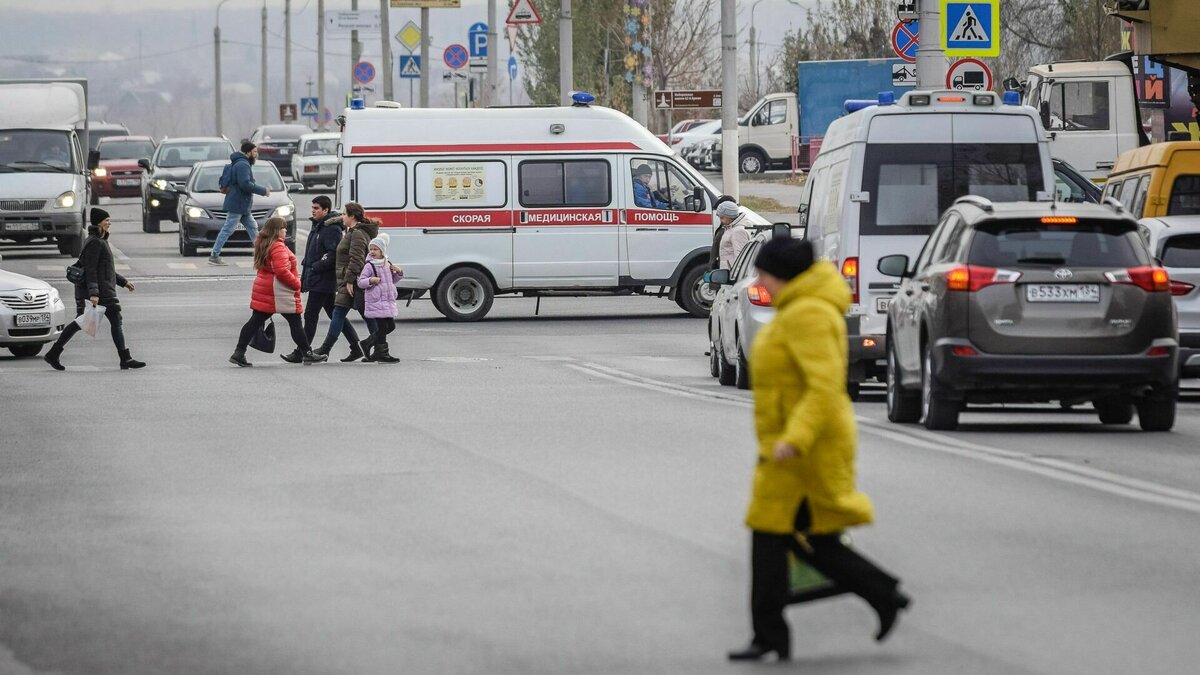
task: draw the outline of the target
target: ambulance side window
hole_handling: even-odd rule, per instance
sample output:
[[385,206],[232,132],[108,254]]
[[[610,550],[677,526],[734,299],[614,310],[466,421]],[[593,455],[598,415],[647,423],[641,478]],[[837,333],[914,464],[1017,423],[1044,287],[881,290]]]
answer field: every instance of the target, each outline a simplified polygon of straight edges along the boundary
[[519,192],[521,205],[528,207],[556,207],[609,206],[611,202],[611,170],[608,160],[553,160],[549,161],[526,161],[519,164]]
[[636,207],[666,210],[685,210],[689,207],[686,203],[693,194],[694,185],[677,167],[666,161],[635,158],[630,161],[633,186],[634,203]]
[[404,208],[407,203],[407,170],[404,164],[397,162],[372,162],[358,164],[355,169],[355,183],[356,201],[368,208]]

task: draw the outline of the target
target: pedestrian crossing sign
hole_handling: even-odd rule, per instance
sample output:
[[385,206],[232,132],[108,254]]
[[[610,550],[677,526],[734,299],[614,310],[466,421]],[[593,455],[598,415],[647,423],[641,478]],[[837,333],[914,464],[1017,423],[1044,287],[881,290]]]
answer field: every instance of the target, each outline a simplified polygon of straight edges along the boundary
[[421,63],[419,55],[399,55],[399,77],[403,79],[419,79],[421,76]]
[[308,117],[317,117],[319,114],[319,103],[317,97],[302,97],[300,101],[300,115]]
[[999,0],[941,0],[941,15],[942,23],[941,40],[946,56],[957,57],[997,57],[1000,52],[1000,29]]

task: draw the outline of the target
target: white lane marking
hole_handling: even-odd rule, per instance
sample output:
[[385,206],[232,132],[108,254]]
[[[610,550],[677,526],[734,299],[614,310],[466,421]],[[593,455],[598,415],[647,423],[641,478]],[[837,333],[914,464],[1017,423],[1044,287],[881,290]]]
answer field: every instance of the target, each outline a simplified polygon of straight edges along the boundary
[[253,266],[253,261],[235,261],[235,265],[240,268],[249,268]]
[[124,264],[115,264],[114,266],[116,270],[121,271],[128,271],[132,269],[131,266]]
[[428,357],[421,360],[425,361],[445,363],[473,363],[490,361],[490,358],[478,357]]
[[[994,447],[922,430],[898,428],[863,416],[855,416],[861,430],[883,438],[917,447],[993,464],[1147,503],[1200,514],[1200,493],[1180,489],[1049,458]],[[687,398],[708,400],[745,409],[754,406],[750,398],[721,393],[652,379],[592,363],[580,364],[567,363],[565,367],[620,383]]]
[[199,269],[195,263],[167,263],[167,267],[170,269],[185,270],[192,270]]

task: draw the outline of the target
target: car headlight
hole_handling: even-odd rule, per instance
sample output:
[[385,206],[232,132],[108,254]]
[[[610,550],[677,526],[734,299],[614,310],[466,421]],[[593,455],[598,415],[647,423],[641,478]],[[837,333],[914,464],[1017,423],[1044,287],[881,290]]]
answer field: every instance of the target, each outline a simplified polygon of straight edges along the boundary
[[185,210],[186,215],[191,218],[212,218],[205,209],[195,206],[188,206]]
[[57,289],[52,287],[50,290],[50,300],[51,304],[55,304],[60,302],[60,294]]
[[291,216],[294,212],[294,206],[289,204],[278,207],[275,211],[273,215],[278,217],[287,218]]
[[55,208],[71,208],[75,206],[76,202],[76,194],[72,191],[68,191],[63,193],[55,200]]
[[102,167],[96,167],[93,172],[96,177],[103,177],[107,175],[106,169]]
[[161,179],[153,179],[150,184],[153,187],[160,190],[166,190],[168,186],[168,181]]

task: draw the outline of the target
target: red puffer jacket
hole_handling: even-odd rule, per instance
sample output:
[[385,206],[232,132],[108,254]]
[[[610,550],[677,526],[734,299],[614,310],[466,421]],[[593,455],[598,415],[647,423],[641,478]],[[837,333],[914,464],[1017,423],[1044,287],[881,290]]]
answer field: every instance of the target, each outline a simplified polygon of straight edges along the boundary
[[284,314],[298,314],[302,312],[302,307],[300,291],[301,283],[297,273],[297,258],[280,239],[271,245],[266,263],[257,273],[252,289],[251,308],[255,311]]

